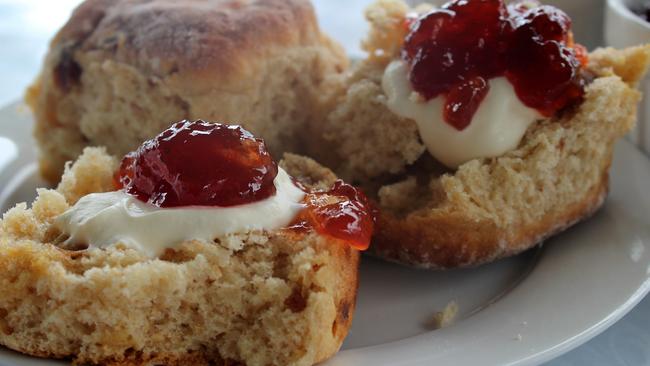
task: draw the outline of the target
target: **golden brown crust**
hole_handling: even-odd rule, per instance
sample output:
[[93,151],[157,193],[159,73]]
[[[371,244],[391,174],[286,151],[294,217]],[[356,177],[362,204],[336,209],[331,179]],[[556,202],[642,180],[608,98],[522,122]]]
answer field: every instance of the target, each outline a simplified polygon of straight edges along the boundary
[[[283,230],[219,237],[212,243],[189,241],[153,260],[134,250],[117,247],[70,252],[54,245],[60,233],[51,225],[52,219],[66,210],[84,193],[113,190],[112,175],[117,160],[106,154],[104,149],[88,148],[76,163],[67,170],[57,190],[41,190],[31,209],[22,204],[9,211],[0,222],[0,266],[3,270],[0,289],[0,345],[38,357],[71,359],[75,364],[128,365],[311,365],[327,359],[338,351],[351,325],[356,297],[359,253],[348,245],[315,234]],[[317,177],[332,178],[331,172],[307,158],[291,155],[282,164],[292,172],[312,179],[301,182],[307,186],[324,184]]]
[[546,239],[565,230],[595,213],[604,203],[608,190],[608,178],[606,174],[599,185],[590,190],[584,199],[568,207],[564,207],[561,212],[547,214],[540,221],[503,230],[490,221],[474,222],[460,217],[448,217],[433,219],[426,217],[419,217],[406,220],[400,219],[390,214],[382,215],[378,224],[376,235],[371,248],[373,254],[388,260],[420,268],[431,269],[445,269],[476,266],[521,253],[537,245]]
[[83,3],[77,8],[68,22],[55,37],[53,44],[62,47],[61,56],[67,53],[86,53],[89,57],[112,60],[133,66],[146,73],[163,77],[174,74],[174,83],[190,84],[194,90],[211,89],[215,83],[224,83],[233,89],[236,85],[229,82],[233,80],[246,84],[241,75],[248,75],[252,64],[257,64],[259,59],[278,47],[288,47],[318,43],[321,36],[311,4],[303,0],[235,0],[207,1],[192,0],[180,2],[172,0],[121,0],[115,1],[91,0]]

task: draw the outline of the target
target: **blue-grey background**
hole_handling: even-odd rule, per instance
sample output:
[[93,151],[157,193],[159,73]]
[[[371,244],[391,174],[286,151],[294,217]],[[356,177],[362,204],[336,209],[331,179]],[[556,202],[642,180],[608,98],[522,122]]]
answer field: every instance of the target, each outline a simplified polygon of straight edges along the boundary
[[[59,27],[65,22],[71,11],[80,1],[76,0],[0,0],[0,107],[21,98],[25,88],[37,74],[49,40]],[[552,366],[586,365],[603,366],[650,366],[650,297],[646,299],[621,321],[605,332],[588,343],[548,364]],[[322,26],[328,33],[343,44],[353,56],[362,56],[358,43],[366,28],[362,15],[364,7],[372,0],[313,0],[320,18]],[[602,0],[549,0],[548,2],[560,5],[567,10],[574,19],[577,39],[591,48],[600,44],[602,39],[602,10],[604,5]]]

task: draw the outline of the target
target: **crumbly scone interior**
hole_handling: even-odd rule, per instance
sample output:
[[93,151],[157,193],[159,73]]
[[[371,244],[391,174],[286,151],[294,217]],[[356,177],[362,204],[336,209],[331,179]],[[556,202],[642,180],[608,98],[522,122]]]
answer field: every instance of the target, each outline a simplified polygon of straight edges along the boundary
[[[78,364],[199,364],[235,362],[250,365],[312,365],[332,355],[339,347],[351,323],[356,287],[356,253],[346,246],[330,242],[315,234],[297,236],[279,231],[251,233],[217,238],[214,243],[189,241],[153,260],[134,250],[117,247],[79,251],[65,251],[52,244],[61,234],[51,226],[52,220],[86,194],[111,190],[117,161],[100,148],[87,148],[75,164],[68,167],[57,190],[40,189],[31,209],[21,204],[7,212],[0,223],[0,265],[3,269],[0,286],[0,342],[8,347],[31,354],[47,357],[71,357]],[[288,155],[283,165],[290,171],[301,167],[303,176],[324,185],[335,178],[331,173],[308,159]]]
[[517,149],[497,158],[473,160],[463,165],[455,172],[445,169],[429,155],[419,137],[416,122],[396,116],[387,107],[381,84],[384,69],[391,60],[398,58],[402,40],[406,31],[405,16],[410,10],[401,0],[379,0],[365,12],[372,28],[363,45],[369,56],[358,64],[349,76],[347,92],[338,95],[337,106],[328,119],[326,138],[336,142],[336,155],[346,157],[335,170],[340,177],[359,184],[378,201],[384,214],[399,220],[412,218],[447,220],[457,216],[466,221],[489,222],[497,227],[513,229],[539,219],[574,202],[579,202],[601,183],[610,163],[613,142],[632,129],[639,93],[633,88],[644,75],[650,61],[650,47],[638,47],[624,50],[602,49],[591,53],[588,70],[597,76],[587,87],[585,100],[582,104],[553,118],[539,121],[531,127]]

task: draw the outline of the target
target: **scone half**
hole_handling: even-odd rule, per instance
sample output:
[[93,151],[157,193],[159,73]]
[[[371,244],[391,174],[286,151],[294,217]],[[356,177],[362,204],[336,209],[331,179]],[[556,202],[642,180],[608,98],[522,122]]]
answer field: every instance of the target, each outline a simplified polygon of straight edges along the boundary
[[[122,247],[74,251],[63,249],[53,243],[60,241],[58,230],[52,224],[54,219],[86,194],[114,190],[113,175],[119,162],[102,148],[87,148],[77,162],[67,169],[58,188],[54,190],[41,189],[31,208],[21,204],[7,212],[0,223],[0,265],[3,269],[0,288],[0,344],[15,350],[40,357],[71,359],[74,364],[130,365],[234,365],[312,365],[328,358],[337,352],[351,324],[357,288],[358,251],[312,232],[277,231],[249,233],[216,238],[214,242],[189,241],[153,260],[135,250]],[[307,187],[328,188],[336,178],[331,172],[307,158],[288,155],[281,165]]]
[[348,78],[346,87],[336,99],[337,107],[329,116],[326,136],[330,141],[340,163],[334,163],[336,173],[350,181],[359,184],[377,201],[381,214],[371,251],[382,258],[418,267],[436,269],[474,266],[522,252],[594,213],[604,202],[608,189],[608,174],[615,142],[629,131],[635,122],[640,94],[635,88],[646,72],[650,61],[650,47],[644,46],[623,50],[599,49],[590,54],[586,70],[593,75],[582,103],[553,117],[533,123],[516,148],[496,158],[476,159],[463,164],[456,170],[446,169],[429,155],[413,120],[396,115],[387,106],[387,98],[382,87],[383,72],[392,60],[398,58],[406,30],[405,21],[410,10],[403,2],[383,0],[373,5],[366,14],[371,24],[369,36],[364,45],[370,56],[358,64]]

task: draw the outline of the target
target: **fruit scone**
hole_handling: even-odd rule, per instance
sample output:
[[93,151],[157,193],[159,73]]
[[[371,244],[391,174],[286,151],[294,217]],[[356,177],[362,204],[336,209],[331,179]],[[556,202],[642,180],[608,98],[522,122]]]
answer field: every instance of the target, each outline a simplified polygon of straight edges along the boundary
[[40,75],[25,97],[36,119],[35,135],[40,151],[39,159],[42,173],[50,181],[59,182],[65,161],[76,159],[85,146],[105,146],[110,154],[122,156],[178,120],[199,118],[218,121],[245,121],[244,127],[266,140],[272,153],[279,157],[282,152],[299,152],[311,121],[322,121],[322,99],[333,90],[349,62],[342,48],[321,32],[310,0],[115,0],[87,0],[80,5],[52,41]]
[[498,0],[451,1],[440,8],[425,6],[410,10],[402,1],[379,0],[366,11],[372,28],[363,45],[370,55],[358,63],[335,100],[337,105],[328,118],[325,130],[335,158],[329,160],[336,174],[354,184],[359,184],[370,197],[376,200],[381,211],[371,252],[386,259],[424,268],[447,268],[477,265],[523,251],[594,213],[603,203],[608,190],[608,175],[614,143],[634,126],[640,93],[634,88],[649,67],[650,47],[644,46],[622,50],[600,49],[590,54],[573,40],[570,18],[559,9],[532,1],[505,2]]
[[87,148],[75,163],[67,167],[57,190],[41,189],[31,208],[21,203],[6,213],[0,223],[0,344],[26,354],[43,357],[71,359],[75,364],[134,365],[313,365],[336,354],[350,327],[355,307],[359,251],[368,247],[374,224],[374,214],[362,193],[339,180],[329,171],[308,158],[288,154],[278,166],[272,159],[263,142],[239,126],[185,121],[179,122],[119,161],[101,148]]

